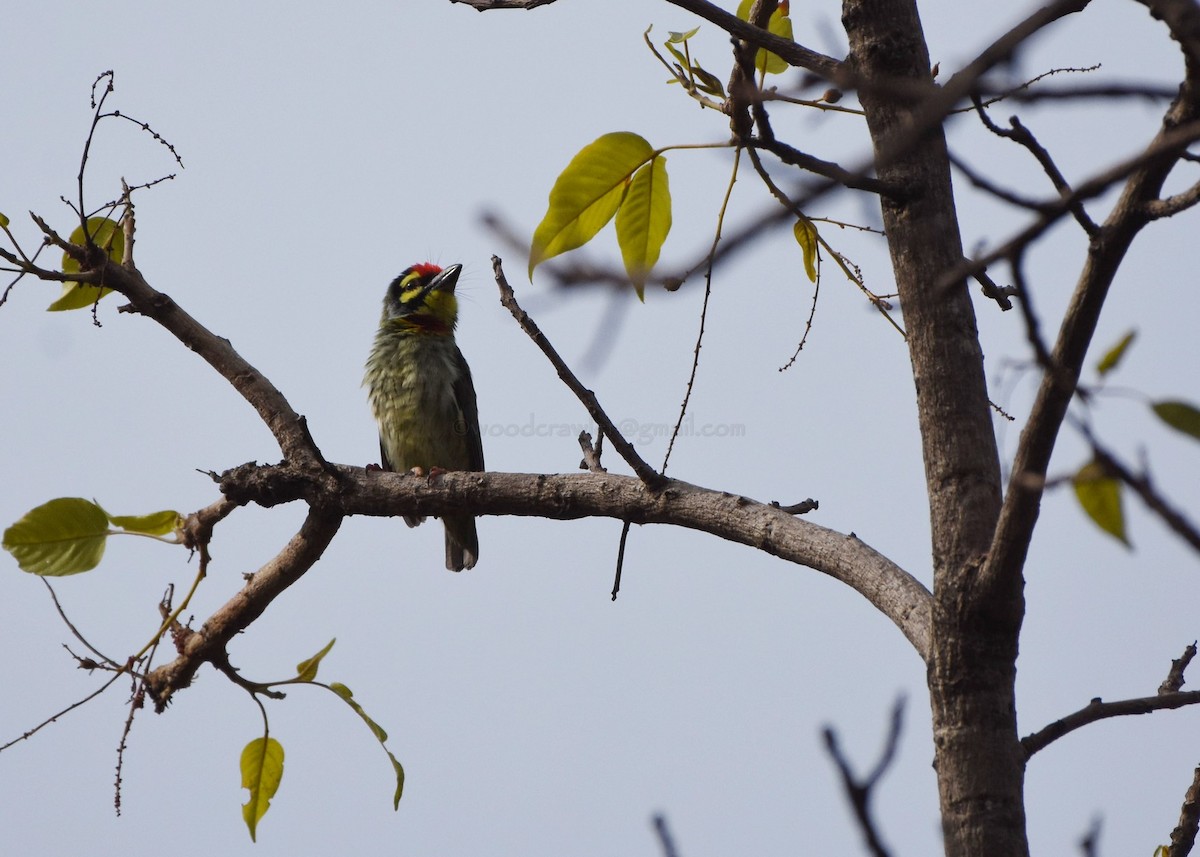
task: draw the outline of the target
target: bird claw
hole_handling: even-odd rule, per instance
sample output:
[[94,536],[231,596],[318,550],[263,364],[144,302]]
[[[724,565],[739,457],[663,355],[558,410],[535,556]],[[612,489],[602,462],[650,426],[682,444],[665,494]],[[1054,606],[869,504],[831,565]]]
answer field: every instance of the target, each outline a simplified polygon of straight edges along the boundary
[[427,484],[432,485],[434,481],[449,471],[444,468],[437,466],[432,466],[429,471],[427,478]]

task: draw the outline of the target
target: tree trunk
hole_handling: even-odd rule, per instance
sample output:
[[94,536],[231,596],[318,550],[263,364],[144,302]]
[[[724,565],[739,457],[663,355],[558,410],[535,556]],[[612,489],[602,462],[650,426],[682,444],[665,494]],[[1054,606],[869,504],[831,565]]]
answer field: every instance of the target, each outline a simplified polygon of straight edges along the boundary
[[946,271],[961,263],[962,253],[944,134],[939,124],[908,151],[892,152],[896,138],[910,128],[918,103],[895,84],[932,88],[929,56],[914,0],[843,0],[843,21],[851,46],[850,60],[876,152],[878,178],[900,191],[882,200],[882,214],[907,334],[915,384],[930,509],[935,602],[928,673],[945,850],[952,857],[983,854],[1022,857],[1028,854],[1023,803],[1024,758],[1017,738],[1014,688],[1018,633],[1024,614],[1021,575],[1009,577],[1006,591],[982,592],[975,583],[993,536],[1001,504],[1000,469],[974,312],[966,282],[939,285]]

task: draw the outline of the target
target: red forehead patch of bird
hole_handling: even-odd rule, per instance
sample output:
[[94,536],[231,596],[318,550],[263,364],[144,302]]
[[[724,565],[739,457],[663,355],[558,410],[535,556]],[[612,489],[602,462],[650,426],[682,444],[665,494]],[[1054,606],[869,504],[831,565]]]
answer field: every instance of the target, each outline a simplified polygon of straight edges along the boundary
[[435,275],[439,273],[443,270],[440,266],[429,262],[415,264],[411,269],[423,278]]

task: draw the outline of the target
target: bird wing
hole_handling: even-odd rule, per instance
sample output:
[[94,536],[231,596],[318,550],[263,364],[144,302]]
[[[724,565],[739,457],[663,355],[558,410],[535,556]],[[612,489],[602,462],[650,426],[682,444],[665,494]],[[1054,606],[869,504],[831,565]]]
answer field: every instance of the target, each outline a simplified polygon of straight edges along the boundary
[[460,350],[455,348],[455,361],[459,370],[453,386],[453,396],[461,414],[465,429],[469,465],[467,469],[471,471],[483,471],[485,467],[478,413],[476,395],[470,370]]

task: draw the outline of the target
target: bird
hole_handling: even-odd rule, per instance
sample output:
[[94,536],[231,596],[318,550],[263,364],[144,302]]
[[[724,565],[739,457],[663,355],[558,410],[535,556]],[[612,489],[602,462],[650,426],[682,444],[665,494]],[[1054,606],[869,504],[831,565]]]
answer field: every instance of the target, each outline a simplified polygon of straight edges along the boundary
[[[367,388],[370,405],[379,430],[382,469],[394,472],[423,471],[431,476],[443,471],[483,471],[484,461],[475,390],[469,367],[454,338],[458,315],[455,289],[463,266],[458,263],[445,268],[427,262],[411,265],[391,282],[385,295],[379,326],[367,361],[363,385]],[[456,572],[476,566],[479,550],[475,518],[467,513],[441,516],[445,531],[445,560],[447,569]],[[405,515],[404,520],[411,528],[425,521],[424,516]]]

